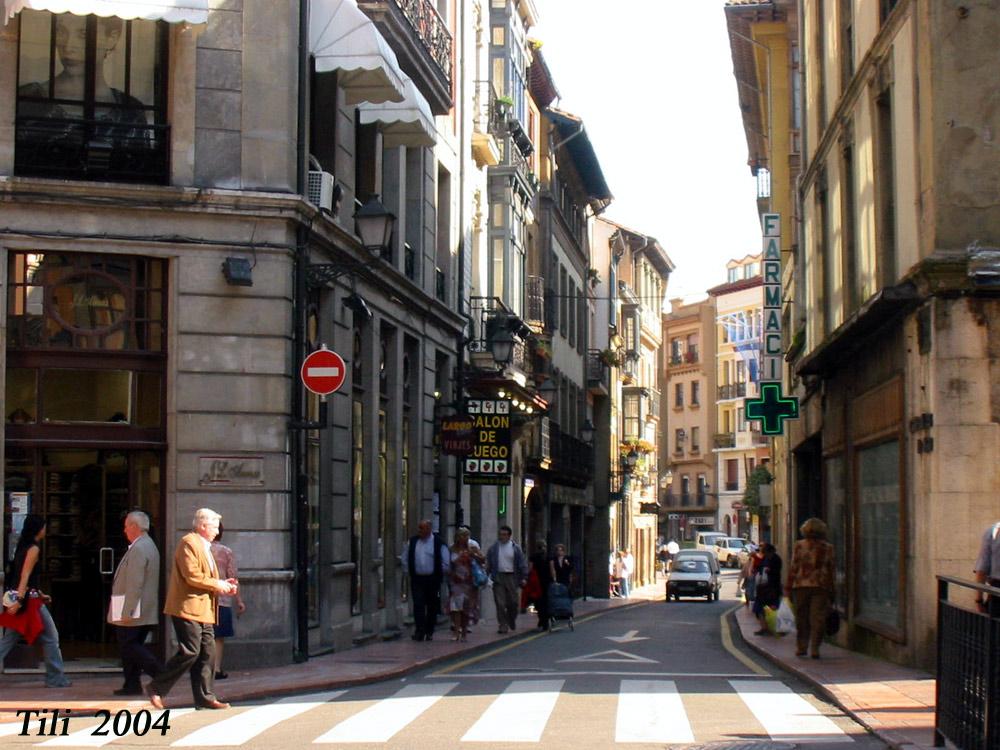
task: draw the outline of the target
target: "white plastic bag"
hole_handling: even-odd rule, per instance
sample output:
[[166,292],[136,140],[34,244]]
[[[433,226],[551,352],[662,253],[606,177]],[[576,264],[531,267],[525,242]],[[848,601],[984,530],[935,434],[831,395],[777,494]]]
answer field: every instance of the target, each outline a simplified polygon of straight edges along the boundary
[[795,628],[795,621],[793,612],[788,603],[787,599],[783,598],[780,603],[777,612],[776,632],[779,634],[787,634],[792,632]]

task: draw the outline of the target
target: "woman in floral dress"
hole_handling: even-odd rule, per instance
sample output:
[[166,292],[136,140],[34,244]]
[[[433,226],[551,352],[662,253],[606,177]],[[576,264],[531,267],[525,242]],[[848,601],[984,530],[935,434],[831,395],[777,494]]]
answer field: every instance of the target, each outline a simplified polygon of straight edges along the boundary
[[469,546],[469,530],[460,529],[456,532],[454,543],[450,549],[451,555],[451,564],[449,576],[449,587],[448,610],[452,619],[454,634],[452,640],[465,641],[471,625],[478,621],[479,607],[478,590],[473,579],[473,563],[484,565],[485,561],[479,549]]

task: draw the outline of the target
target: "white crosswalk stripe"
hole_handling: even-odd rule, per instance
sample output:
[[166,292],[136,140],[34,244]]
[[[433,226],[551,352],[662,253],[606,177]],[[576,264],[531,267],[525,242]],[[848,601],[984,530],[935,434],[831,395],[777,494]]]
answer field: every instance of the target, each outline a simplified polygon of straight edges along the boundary
[[314,743],[339,743],[386,742],[432,706],[459,683],[452,682],[437,684],[418,684],[407,686],[389,698],[378,702],[347,719],[313,741]]
[[345,691],[340,690],[279,699],[273,703],[255,707],[215,723],[202,727],[172,743],[172,747],[239,746],[280,723],[326,703],[342,695]]
[[[19,735],[24,728],[23,717],[19,717],[17,721],[0,723],[0,737]],[[27,734],[32,734],[38,731],[40,726],[39,720],[30,720],[27,729]]]
[[617,710],[615,742],[620,743],[681,743],[694,742],[694,736],[680,695],[674,681],[632,680],[621,680]]
[[[103,725],[100,721],[82,729],[63,736],[58,736],[38,744],[42,746],[81,747],[102,747],[116,740],[129,738],[134,740],[136,736],[133,732],[120,737],[114,733],[113,719]],[[193,712],[193,709],[170,709],[168,719],[170,721],[177,717]],[[167,711],[151,710],[151,725],[156,723]],[[93,732],[100,728],[108,733],[104,735],[94,735]],[[138,712],[134,712],[131,717],[131,722],[135,722]],[[160,729],[150,730],[154,737],[159,733]]]
[[462,742],[539,742],[558,698],[565,680],[520,680],[512,682],[505,691],[492,702],[485,712],[462,738]]
[[730,684],[773,740],[804,742],[854,742],[836,724],[810,703],[779,681],[739,681],[729,680]]

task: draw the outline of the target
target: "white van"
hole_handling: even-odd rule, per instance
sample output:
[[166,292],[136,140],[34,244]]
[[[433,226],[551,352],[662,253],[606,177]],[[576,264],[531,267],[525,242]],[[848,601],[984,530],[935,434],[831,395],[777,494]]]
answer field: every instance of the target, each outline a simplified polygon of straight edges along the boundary
[[715,549],[715,543],[717,539],[722,539],[727,538],[731,535],[721,531],[707,531],[696,533],[696,545],[694,549],[712,552],[714,555]]

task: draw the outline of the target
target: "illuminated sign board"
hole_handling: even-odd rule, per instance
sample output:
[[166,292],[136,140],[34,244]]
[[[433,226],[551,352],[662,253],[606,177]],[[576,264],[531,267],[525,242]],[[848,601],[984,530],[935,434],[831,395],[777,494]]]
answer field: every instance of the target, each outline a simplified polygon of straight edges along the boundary
[[467,412],[472,421],[475,434],[475,442],[472,451],[464,460],[463,482],[468,485],[509,485],[511,478],[511,402],[505,399],[470,399],[467,403]]

